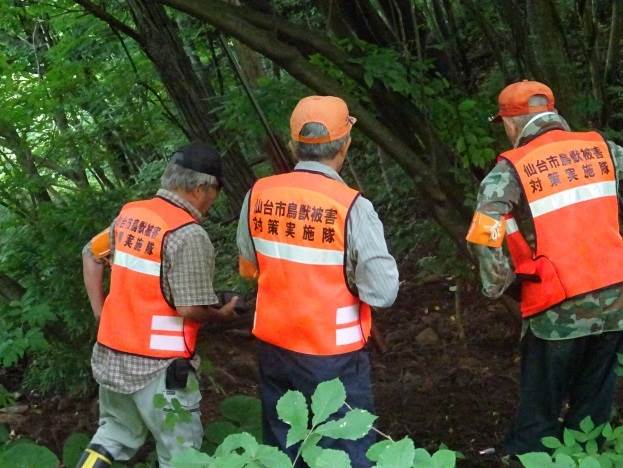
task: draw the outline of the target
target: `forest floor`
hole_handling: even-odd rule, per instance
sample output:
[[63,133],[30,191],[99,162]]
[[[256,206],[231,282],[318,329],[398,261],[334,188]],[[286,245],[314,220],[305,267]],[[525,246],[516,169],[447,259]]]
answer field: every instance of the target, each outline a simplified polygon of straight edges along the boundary
[[[457,318],[453,281],[444,277],[417,282],[404,281],[399,299],[392,309],[377,314],[376,319],[386,343],[386,352],[373,351],[373,376],[378,428],[395,439],[409,434],[420,446],[434,449],[442,442],[452,449],[461,451],[468,458],[458,466],[469,467],[494,467],[498,465],[493,459],[480,457],[478,451],[496,444],[501,440],[512,418],[517,400],[519,358],[518,353],[520,321],[501,304],[484,301],[475,289],[463,291],[461,317]],[[225,396],[237,393],[256,395],[258,373],[253,339],[238,331],[208,331],[204,333],[205,352],[213,364],[212,378],[218,385],[218,392],[208,379],[203,378],[204,396],[202,406],[204,422],[214,420],[218,413],[218,405]],[[97,422],[97,402],[94,394],[92,399],[74,400],[59,397],[39,401],[23,402],[32,406],[13,427],[19,433],[26,434],[60,453],[63,442],[69,433],[76,431],[93,433]],[[464,329],[465,340],[461,340],[459,321]],[[406,271],[402,277],[412,277]]]

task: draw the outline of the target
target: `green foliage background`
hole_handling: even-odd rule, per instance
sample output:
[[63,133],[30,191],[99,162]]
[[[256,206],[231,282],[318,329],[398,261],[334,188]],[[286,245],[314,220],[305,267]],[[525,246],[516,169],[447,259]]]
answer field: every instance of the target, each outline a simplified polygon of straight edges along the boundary
[[[298,69],[269,55],[271,51],[239,29],[227,36],[215,26],[217,19],[203,21],[169,8],[163,11],[173,24],[199,82],[208,92],[201,106],[213,120],[210,131],[222,152],[237,150],[256,178],[274,172],[264,127],[224,52],[222,38],[237,58],[253,94],[276,137],[285,145],[288,139],[288,115],[299,97],[319,92],[304,85],[306,72],[318,77],[319,88],[330,82],[340,94],[351,96],[412,153],[405,160],[371,138],[370,130],[356,125],[345,179],[372,200],[385,224],[390,251],[414,274],[460,275],[469,277],[470,264],[459,254],[462,228],[448,229],[456,219],[466,225],[480,179],[506,144],[501,129],[490,126],[486,117],[496,110],[495,96],[506,83],[523,77],[557,80],[546,60],[533,54],[552,32],[531,22],[527,48],[522,49],[503,1],[472,2],[411,0],[408,4],[412,17],[399,22],[385,10],[384,2],[366,1],[381,21],[376,37],[340,9],[334,18],[350,26],[344,29],[329,21],[321,2],[282,0],[270,3],[277,26],[292,25],[301,32],[298,42],[283,32],[275,35],[274,50],[288,46],[305,59]],[[137,37],[138,24],[132,1],[95,2],[132,33],[115,24],[111,26],[84,9],[85,1],[60,0],[53,2],[0,0],[0,311],[0,366],[20,370],[20,381],[6,384],[44,394],[56,392],[85,392],[93,388],[89,373],[89,356],[96,330],[82,285],[80,252],[90,237],[108,225],[124,202],[153,194],[169,153],[193,136],[187,117],[164,78],[162,66]],[[579,11],[573,1],[552,2],[564,44],[554,61],[568,75],[559,84],[562,106],[578,129],[597,125],[618,141],[622,138],[623,90],[618,60],[612,70],[590,69],[607,55],[612,6],[598,1],[592,11]],[[237,214],[231,200],[223,196],[205,225],[218,251],[215,285],[220,289],[243,288],[236,274],[235,228]],[[520,3],[515,16],[525,22],[543,2]],[[310,31],[327,43],[305,42],[305,34]],[[414,157],[424,161],[427,172],[410,165]],[[222,5],[224,19],[233,7],[210,0],[206,4]],[[439,201],[425,189],[434,184],[440,191]],[[574,94],[565,94],[566,81],[576,86]],[[459,216],[446,218],[440,207]],[[589,15],[595,30],[586,27]],[[409,31],[407,20],[418,24]],[[420,259],[412,252],[427,252]]]

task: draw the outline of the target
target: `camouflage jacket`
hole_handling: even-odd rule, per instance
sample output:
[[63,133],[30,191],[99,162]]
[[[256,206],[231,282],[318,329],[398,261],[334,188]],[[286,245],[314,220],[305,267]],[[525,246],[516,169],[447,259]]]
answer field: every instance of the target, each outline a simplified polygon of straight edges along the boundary
[[[570,339],[610,331],[623,330],[623,286],[618,285],[570,299],[542,313],[524,321],[524,332],[529,327],[537,337],[550,340]],[[510,163],[502,159],[481,182],[476,210],[496,219],[512,211],[525,237],[534,249],[534,230],[521,186]],[[503,248],[495,248],[473,244],[468,245],[479,261],[483,292],[487,297],[498,298],[515,279],[513,266]],[[527,143],[545,131],[557,128],[569,131],[569,126],[563,117],[553,113],[544,113],[526,125],[520,134],[514,146],[518,147]],[[617,170],[617,182],[623,178],[623,148],[610,141],[608,142]]]

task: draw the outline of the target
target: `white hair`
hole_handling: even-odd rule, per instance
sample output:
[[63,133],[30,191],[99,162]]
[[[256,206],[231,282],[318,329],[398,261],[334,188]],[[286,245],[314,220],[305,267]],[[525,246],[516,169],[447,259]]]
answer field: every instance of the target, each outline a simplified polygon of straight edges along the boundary
[[[329,160],[333,159],[348,140],[350,133],[343,137],[327,143],[306,143],[293,141],[293,149],[298,159],[304,161],[316,161]],[[327,128],[323,124],[315,122],[308,122],[302,128],[299,134],[301,136],[313,138],[321,137],[329,135]]]
[[161,178],[161,188],[172,191],[178,191],[189,192],[198,187],[203,187],[206,189],[210,187],[219,187],[219,183],[216,177],[212,175],[199,172],[184,167],[172,161],[170,161]]
[[[518,116],[511,117],[511,118],[519,130],[523,129],[532,118],[537,115],[543,112],[542,110],[537,112],[531,112],[527,114]],[[542,107],[547,106],[548,102],[546,95],[534,95],[529,98],[528,103],[529,109],[535,107]]]

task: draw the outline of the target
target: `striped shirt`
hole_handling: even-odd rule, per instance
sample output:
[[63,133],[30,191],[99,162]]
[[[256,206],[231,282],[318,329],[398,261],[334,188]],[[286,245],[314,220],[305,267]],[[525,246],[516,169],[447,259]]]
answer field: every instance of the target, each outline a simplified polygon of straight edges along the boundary
[[[215,250],[206,231],[198,224],[191,224],[178,229],[167,236],[164,243],[163,266],[164,277],[162,282],[163,292],[166,298],[177,306],[209,305],[218,303],[218,298],[214,292],[212,284],[215,258]],[[156,359],[132,355],[110,349],[95,343],[91,361],[93,377],[102,386],[115,392],[128,394],[142,389],[168,367],[172,359]],[[188,202],[173,192],[161,189],[156,194],[185,209],[197,220],[201,220],[201,213]],[[111,226],[111,254],[114,254],[113,222]],[[83,254],[91,255],[90,242],[83,250]],[[192,363],[196,369],[200,363],[197,354]]]
[[[399,283],[397,266],[394,258],[389,254],[385,240],[383,226],[371,202],[360,195],[353,204],[347,223],[347,241],[346,274],[350,287],[358,291],[359,299],[371,306],[383,308],[391,306],[396,299]],[[257,266],[254,249],[248,226],[248,205],[249,193],[246,194],[240,216],[237,233],[237,242],[240,255]],[[320,172],[331,178],[344,183],[338,173],[328,166],[319,162],[311,161],[302,161],[297,164],[295,169],[306,170]]]

